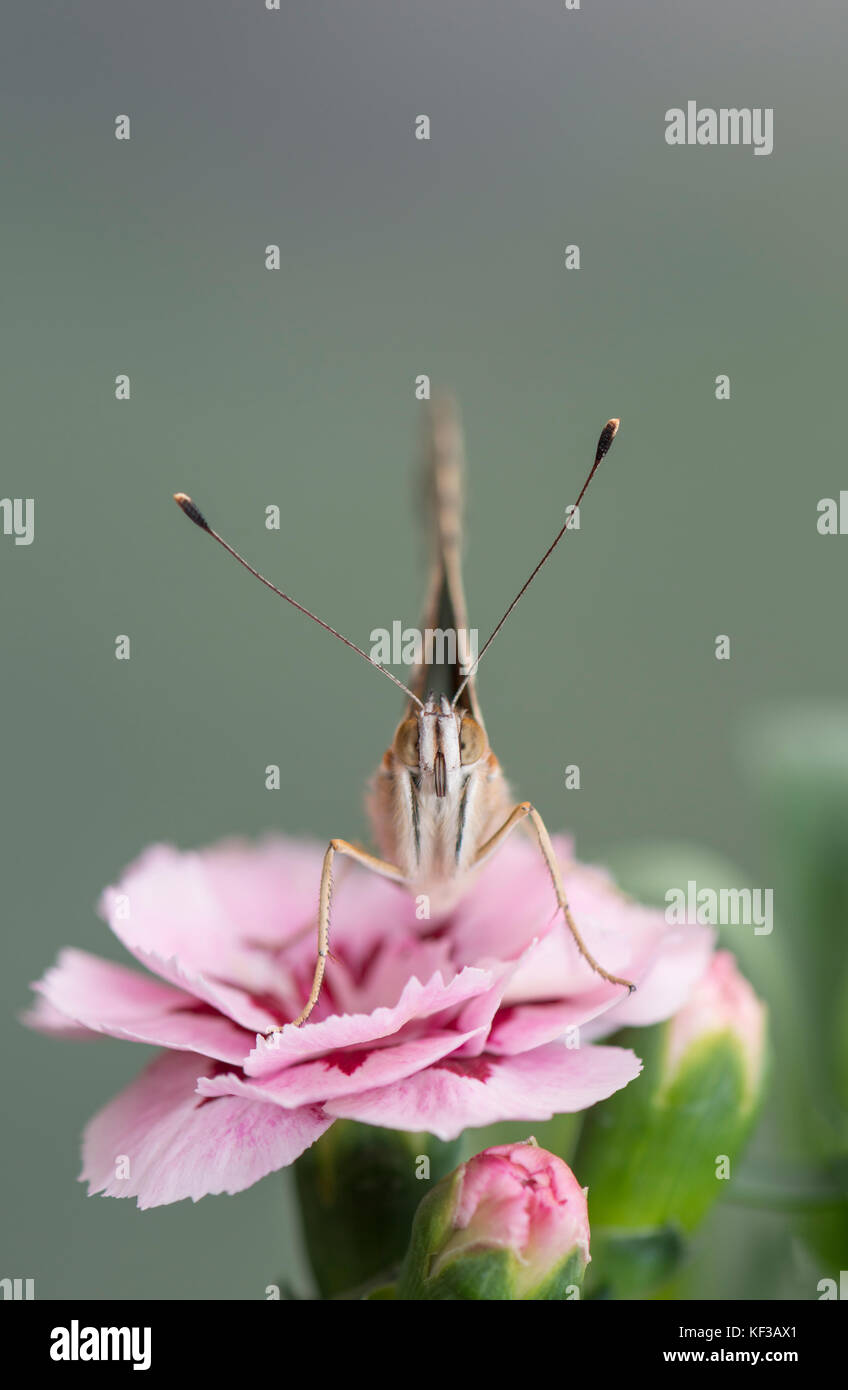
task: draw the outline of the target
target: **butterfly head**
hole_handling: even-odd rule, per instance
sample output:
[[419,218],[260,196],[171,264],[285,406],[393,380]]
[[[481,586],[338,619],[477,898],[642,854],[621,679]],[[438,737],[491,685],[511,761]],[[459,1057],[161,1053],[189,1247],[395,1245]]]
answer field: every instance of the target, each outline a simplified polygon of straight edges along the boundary
[[431,778],[436,797],[443,798],[461,773],[470,769],[489,753],[488,741],[482,726],[464,709],[454,707],[446,696],[430,694],[418,711],[405,718],[397,728],[392,745],[395,757],[406,767],[417,773],[425,785]]

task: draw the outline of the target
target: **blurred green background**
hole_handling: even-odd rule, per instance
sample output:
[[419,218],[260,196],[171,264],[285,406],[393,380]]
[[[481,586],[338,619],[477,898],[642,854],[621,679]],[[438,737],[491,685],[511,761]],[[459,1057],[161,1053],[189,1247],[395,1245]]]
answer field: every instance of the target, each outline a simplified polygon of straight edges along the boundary
[[[743,721],[766,702],[846,696],[845,539],[816,534],[816,502],[848,486],[840,427],[844,391],[846,187],[842,175],[847,18],[829,3],[588,0],[570,13],[559,0],[315,0],[305,4],[85,0],[24,6],[7,8],[3,46],[4,172],[3,496],[35,498],[35,544],[25,548],[0,535],[3,666],[3,1276],[35,1277],[38,1297],[262,1297],[291,1245],[292,1199],[279,1175],[238,1196],[139,1213],[131,1203],[87,1198],[77,1181],[79,1133],[89,1116],[142,1068],[146,1049],[115,1042],[63,1046],[21,1030],[15,1016],[63,943],[122,958],[92,908],[101,887],[153,839],[189,846],[268,829],[364,837],[361,792],[399,717],[397,691],[234,568],[177,513],[170,493],[182,488],[259,568],[364,646],[372,627],[415,622],[425,580],[410,487],[419,421],[412,380],[422,371],[459,394],[467,432],[470,496],[467,577],[472,619],[484,638],[561,523],[607,416],[620,415],[623,428],[574,532],[504,631],[480,675],[488,731],[520,797],[532,797],[551,826],[573,829],[582,857],[604,859],[615,846],[681,836],[756,868],[764,861],[733,745]],[[774,107],[774,152],[667,147],[663,113],[692,99],[709,106]],[[283,790],[265,791],[265,764],[282,765]],[[580,764],[582,790],[565,791],[564,766]],[[282,270],[264,270],[266,244],[281,245]],[[430,143],[412,138],[417,114],[431,116]],[[114,377],[131,375],[131,401],[114,400]],[[131,636],[131,661],[114,660],[116,635]],[[718,633],[731,636],[731,661],[714,660]],[[114,140],[114,118],[129,114],[131,141]],[[730,374],[731,400],[715,401],[717,374]],[[282,508],[280,532],[263,527],[268,504]],[[569,243],[581,248],[581,270],[562,267]]]

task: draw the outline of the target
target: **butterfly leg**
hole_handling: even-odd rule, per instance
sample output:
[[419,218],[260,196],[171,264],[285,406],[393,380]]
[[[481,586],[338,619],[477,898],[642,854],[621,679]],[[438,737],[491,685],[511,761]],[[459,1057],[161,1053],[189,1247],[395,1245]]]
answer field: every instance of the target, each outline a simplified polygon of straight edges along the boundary
[[[333,839],[328,846],[323,862],[319,894],[317,953],[313,982],[308,1001],[300,1014],[292,1021],[294,1026],[299,1026],[305,1022],[311,1013],[319,997],[329,951],[329,922],[333,883],[333,863],[336,853],[345,855],[384,877],[400,883],[406,882],[405,876],[399,868],[342,839]],[[267,1032],[279,1031],[284,1025],[276,1025]]]
[[562,910],[568,927],[580,953],[596,973],[609,982],[626,986],[631,993],[635,990],[635,985],[629,981],[611,974],[604,969],[589,951],[572,916],[568,903],[557,858],[544,822],[532,803],[524,801],[515,806],[503,824],[481,847],[475,857],[474,866],[478,866],[496,850],[514,827],[529,818],[533,827],[543,857],[551,877],[559,906]]

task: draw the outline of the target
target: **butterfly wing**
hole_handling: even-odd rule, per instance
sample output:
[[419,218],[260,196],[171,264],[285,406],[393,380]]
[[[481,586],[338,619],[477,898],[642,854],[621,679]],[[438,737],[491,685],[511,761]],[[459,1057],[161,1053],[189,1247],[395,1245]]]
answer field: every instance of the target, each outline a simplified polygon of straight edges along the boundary
[[[462,569],[465,458],[463,436],[458,409],[451,396],[441,395],[428,404],[425,417],[422,469],[422,511],[425,516],[430,544],[430,574],[421,629],[469,633]],[[409,686],[420,700],[431,692],[453,699],[466,674],[461,665],[462,658],[469,650],[456,641],[456,662],[448,664],[422,664],[414,668]],[[476,689],[476,681],[473,676],[466,685],[459,702],[482,724]]]

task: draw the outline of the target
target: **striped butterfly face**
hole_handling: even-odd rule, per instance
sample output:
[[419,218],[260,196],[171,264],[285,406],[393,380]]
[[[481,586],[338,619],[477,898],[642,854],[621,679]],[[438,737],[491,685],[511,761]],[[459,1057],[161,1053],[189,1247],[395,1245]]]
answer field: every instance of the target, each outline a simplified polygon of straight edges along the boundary
[[482,727],[469,712],[454,709],[446,696],[439,697],[431,693],[426,699],[421,711],[404,719],[395,733],[391,750],[394,764],[406,770],[419,797],[424,793],[446,801],[462,792],[489,751],[488,740]]
[[376,778],[371,803],[375,834],[385,855],[402,866],[409,880],[421,891],[435,890],[440,900],[454,900],[465,889],[461,877],[471,864],[480,844],[480,829],[501,820],[508,809],[508,791],[483,727],[468,710],[454,707],[447,695],[427,694],[421,709],[407,715],[399,725]]

